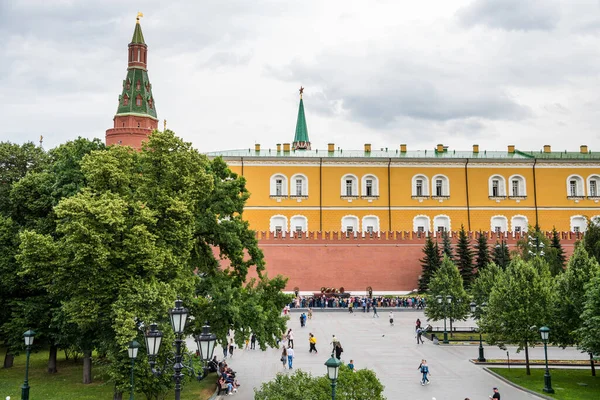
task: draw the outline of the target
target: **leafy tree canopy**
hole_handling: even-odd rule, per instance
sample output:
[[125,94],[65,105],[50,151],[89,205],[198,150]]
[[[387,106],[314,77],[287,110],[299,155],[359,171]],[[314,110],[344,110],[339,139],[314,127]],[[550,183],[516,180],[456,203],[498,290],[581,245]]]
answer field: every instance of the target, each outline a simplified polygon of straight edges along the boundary
[[[445,256],[439,269],[433,275],[429,284],[429,290],[427,296],[427,306],[425,309],[425,314],[428,319],[439,320],[446,317],[455,320],[465,320],[469,313],[469,298],[463,287],[463,281],[457,267],[449,258]],[[442,303],[440,304],[436,301],[437,296],[442,296]],[[446,300],[448,295],[452,297],[452,301],[449,305]]]

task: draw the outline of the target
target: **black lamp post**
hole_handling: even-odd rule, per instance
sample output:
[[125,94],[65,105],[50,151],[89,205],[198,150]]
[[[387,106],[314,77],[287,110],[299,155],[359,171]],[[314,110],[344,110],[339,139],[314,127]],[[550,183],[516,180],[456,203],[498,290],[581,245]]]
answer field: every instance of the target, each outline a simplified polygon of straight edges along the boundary
[[[479,320],[479,316],[477,312],[481,312],[483,307],[485,307],[486,303],[483,303],[481,307],[476,304],[475,302],[471,302],[470,304],[470,308],[471,312],[473,315],[474,319]],[[480,328],[478,327],[479,334],[480,338],[479,349],[479,355],[477,359],[478,362],[485,362],[486,360],[484,354],[484,349],[482,343],[482,333]]]
[[342,361],[336,359],[332,353],[330,358],[325,363],[326,368],[327,366],[327,371],[328,377],[331,381],[332,391],[332,400],[335,400],[335,396],[338,376],[339,369]]
[[538,256],[538,255],[543,257],[545,253],[544,252],[543,250],[545,246],[537,235],[533,236],[529,235],[528,237],[529,241],[528,244],[530,248],[535,248],[535,251],[529,250],[528,253],[533,256]]
[[207,362],[212,359],[216,343],[216,335],[210,332],[210,327],[206,321],[202,329],[202,334],[197,335],[195,339],[197,343],[201,360],[203,363],[203,375],[198,379],[202,379],[208,375],[208,371]]
[[138,342],[134,340],[129,343],[128,350],[128,355],[131,361],[131,381],[130,400],[134,400],[134,366],[135,360],[137,357],[138,350],[140,346]]
[[551,377],[548,366],[547,345],[547,341],[548,343],[550,329],[548,327],[544,326],[539,329],[543,342],[544,342],[545,360],[544,386],[543,391],[547,393],[555,393],[551,385]]
[[451,295],[447,295],[445,298],[445,302],[444,299],[441,295],[436,296],[436,298],[439,305],[443,303],[444,323],[443,341],[444,345],[449,343],[448,339],[448,335],[446,323],[447,313],[447,305],[452,303],[452,299],[453,299]]
[[35,333],[33,330],[29,330],[24,333],[24,339],[26,347],[26,364],[25,379],[23,384],[21,388],[22,388],[21,399],[24,400],[29,400],[29,391],[30,387],[28,383],[28,374],[30,355],[31,348],[34,340]]

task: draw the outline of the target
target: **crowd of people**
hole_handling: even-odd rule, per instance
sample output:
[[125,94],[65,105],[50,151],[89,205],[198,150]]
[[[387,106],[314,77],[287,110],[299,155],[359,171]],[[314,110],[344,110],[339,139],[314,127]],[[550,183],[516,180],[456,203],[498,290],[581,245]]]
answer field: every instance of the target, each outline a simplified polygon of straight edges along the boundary
[[312,296],[296,296],[289,305],[289,308],[348,308],[353,310],[362,308],[363,312],[369,312],[372,307],[384,307],[424,309],[426,305],[424,297],[418,296],[397,296],[393,297],[381,296],[376,297],[358,296],[343,297],[337,296],[328,296],[324,294]]

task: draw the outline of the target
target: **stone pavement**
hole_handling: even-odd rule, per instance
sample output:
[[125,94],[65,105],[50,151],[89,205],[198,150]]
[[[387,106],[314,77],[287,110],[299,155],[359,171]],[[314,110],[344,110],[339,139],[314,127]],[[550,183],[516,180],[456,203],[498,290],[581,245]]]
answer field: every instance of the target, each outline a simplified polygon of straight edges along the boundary
[[[388,400],[408,399],[413,400],[461,400],[465,398],[486,400],[496,385],[504,400],[537,399],[538,397],[525,393],[502,382],[468,360],[478,357],[477,345],[458,345],[436,346],[426,339],[424,345],[417,345],[414,335],[414,323],[417,317],[426,325],[426,320],[422,312],[394,312],[395,326],[391,327],[388,321],[388,310],[380,309],[380,318],[372,318],[372,314],[357,312],[353,315],[342,313],[314,313],[313,319],[308,321],[306,327],[301,329],[297,314],[292,314],[287,326],[295,332],[295,351],[294,369],[301,369],[316,375],[323,375],[327,372],[324,363],[331,354],[330,339],[334,333],[343,345],[342,361],[348,363],[352,358],[357,369],[368,368],[373,369],[385,387],[384,394]],[[279,349],[247,350],[236,349],[233,358],[228,358],[228,362],[235,371],[242,386],[232,398],[240,400],[249,400],[254,398],[253,387],[260,387],[261,383],[272,379],[278,373],[290,373],[282,368]],[[587,354],[583,354],[574,349],[562,349],[552,346],[548,350],[550,359],[587,359]],[[417,368],[422,358],[427,359],[431,374],[431,385],[420,386],[420,375]],[[506,359],[506,351],[493,347],[485,346],[486,358]],[[310,331],[317,337],[319,354],[309,354],[308,337]],[[530,349],[530,359],[543,359],[543,346]],[[517,354],[514,348],[509,348],[511,359],[524,359],[524,353]],[[214,353],[221,358],[223,350],[218,346]],[[474,326],[473,320],[456,324]],[[431,325],[441,325],[437,322]]]

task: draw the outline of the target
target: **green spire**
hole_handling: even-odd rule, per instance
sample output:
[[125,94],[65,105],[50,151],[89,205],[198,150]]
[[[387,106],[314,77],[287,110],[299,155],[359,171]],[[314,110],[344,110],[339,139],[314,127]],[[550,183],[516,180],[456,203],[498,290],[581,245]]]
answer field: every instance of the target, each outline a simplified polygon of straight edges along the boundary
[[136,23],[131,43],[144,44],[146,44],[145,43],[139,19],[139,17],[143,15],[140,15],[138,13],[138,17],[136,19]]
[[302,96],[304,88],[301,87],[300,92],[300,101],[296,128],[294,141],[292,146],[294,150],[303,149],[310,149],[310,144],[305,116],[303,101]]

